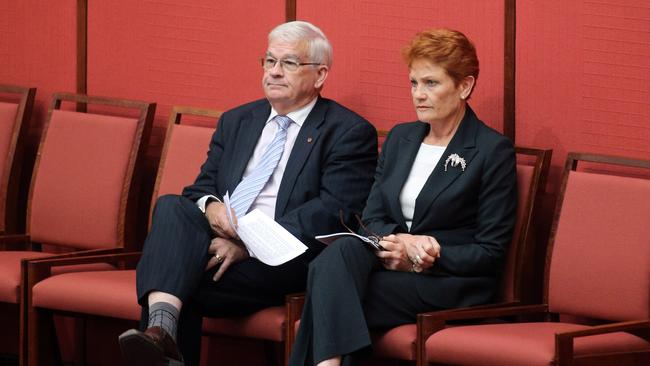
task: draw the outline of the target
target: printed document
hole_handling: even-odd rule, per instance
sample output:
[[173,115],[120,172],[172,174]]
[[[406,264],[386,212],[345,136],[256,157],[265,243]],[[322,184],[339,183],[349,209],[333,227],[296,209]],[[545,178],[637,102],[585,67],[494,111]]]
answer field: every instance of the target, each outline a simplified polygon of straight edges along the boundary
[[309,248],[300,241],[283,227],[271,218],[267,216],[258,209],[253,210],[242,217],[237,217],[237,225],[235,225],[231,214],[229,194],[227,192],[223,200],[230,223],[237,233],[239,237],[245,245],[251,257],[256,258],[267,265],[276,266],[287,262],[295,258],[305,252]]

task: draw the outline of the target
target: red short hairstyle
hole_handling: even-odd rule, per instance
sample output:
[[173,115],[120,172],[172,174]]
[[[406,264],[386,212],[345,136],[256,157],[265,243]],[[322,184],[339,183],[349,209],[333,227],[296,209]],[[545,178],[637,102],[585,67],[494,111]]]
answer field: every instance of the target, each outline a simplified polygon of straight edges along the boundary
[[409,68],[415,59],[425,59],[445,69],[449,76],[458,84],[461,80],[467,76],[472,76],[477,80],[479,73],[479,63],[473,43],[462,33],[458,31],[447,29],[434,29],[416,34],[415,38],[402,50],[402,54]]

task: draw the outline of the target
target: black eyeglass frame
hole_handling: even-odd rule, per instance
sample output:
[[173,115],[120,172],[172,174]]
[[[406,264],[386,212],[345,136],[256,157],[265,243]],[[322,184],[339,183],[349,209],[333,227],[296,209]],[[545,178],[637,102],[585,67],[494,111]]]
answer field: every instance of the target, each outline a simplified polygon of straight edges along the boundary
[[[365,226],[360,218],[357,214],[353,214],[359,224],[361,228],[365,233],[370,234],[365,237],[369,240],[369,244],[379,251],[383,251],[387,250],[379,243],[383,238],[383,237],[376,234],[370,230]],[[340,221],[343,227],[351,233],[357,234],[347,226],[344,219],[343,214],[343,210],[339,210],[339,215]]]

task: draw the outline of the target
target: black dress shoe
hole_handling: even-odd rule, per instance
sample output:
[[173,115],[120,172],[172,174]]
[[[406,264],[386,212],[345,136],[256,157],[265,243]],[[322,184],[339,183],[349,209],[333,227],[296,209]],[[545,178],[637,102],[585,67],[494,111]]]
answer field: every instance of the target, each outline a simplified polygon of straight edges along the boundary
[[122,354],[125,361],[128,366],[184,366],[183,359],[173,339],[166,331],[159,327],[155,326],[149,328],[144,332],[134,329],[130,329],[119,336],[119,341]]

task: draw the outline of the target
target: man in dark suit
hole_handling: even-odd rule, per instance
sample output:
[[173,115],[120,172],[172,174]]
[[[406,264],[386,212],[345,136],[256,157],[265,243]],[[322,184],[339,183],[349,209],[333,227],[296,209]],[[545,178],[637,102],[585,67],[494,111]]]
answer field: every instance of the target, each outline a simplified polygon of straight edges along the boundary
[[[201,315],[223,317],[249,314],[265,307],[282,304],[286,294],[304,290],[309,263],[324,247],[314,239],[315,235],[340,231],[339,212],[349,221],[353,214],[361,211],[370,188],[377,155],[376,130],[366,120],[335,102],[319,96],[331,64],[331,47],[321,30],[306,22],[290,22],[276,27],[269,35],[268,49],[261,62],[265,72],[262,81],[266,99],[243,105],[223,114],[211,141],[207,159],[193,185],[186,187],[181,196],[171,195],[160,197],[155,208],[152,225],[137,271],[138,300],[143,307],[144,332],[130,330],[119,336],[122,352],[128,363],[135,365],[182,364],[183,360],[176,346],[176,332],[188,364],[198,364]],[[227,192],[231,195],[234,208],[238,216],[256,208],[272,218],[309,247],[304,254],[280,266],[269,266],[251,257],[229,222],[222,199]]]

